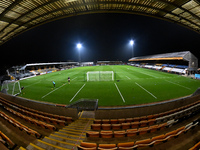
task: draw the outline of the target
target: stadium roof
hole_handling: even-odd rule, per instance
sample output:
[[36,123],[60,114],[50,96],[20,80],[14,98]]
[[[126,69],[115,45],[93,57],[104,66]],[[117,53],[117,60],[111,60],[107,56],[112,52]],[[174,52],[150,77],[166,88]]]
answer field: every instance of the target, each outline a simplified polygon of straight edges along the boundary
[[200,0],[126,0],[128,1],[120,0],[108,0],[110,1],[102,0],[45,0],[0,0],[0,45],[11,39],[16,36],[28,30],[46,23],[52,21],[63,18],[72,16],[79,15],[94,13],[124,13],[144,15],[161,19],[173,22],[193,30],[200,33]]
[[153,55],[138,57],[134,57],[128,60],[131,61],[139,61],[154,60],[182,60],[189,61],[187,57],[184,57],[189,53],[191,52],[189,51],[184,51],[180,52],[169,53],[161,54]]

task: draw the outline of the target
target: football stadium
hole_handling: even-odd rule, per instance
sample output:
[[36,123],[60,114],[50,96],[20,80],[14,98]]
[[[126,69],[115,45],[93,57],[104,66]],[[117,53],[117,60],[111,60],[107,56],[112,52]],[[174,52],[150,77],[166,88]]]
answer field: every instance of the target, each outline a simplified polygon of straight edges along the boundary
[[[79,51],[79,61],[47,62],[41,62],[18,64],[6,70],[6,76],[2,77],[0,88],[0,150],[94,150],[98,149],[121,150],[129,149],[162,150],[196,150],[200,149],[200,70],[198,65],[199,59],[190,51],[178,51],[134,57],[133,52],[134,41],[130,41],[132,48],[132,54],[126,62],[109,60],[102,60],[87,62],[81,61]],[[187,28],[199,34],[200,30],[200,2],[193,0],[175,0],[167,1],[163,0],[113,1],[88,1],[84,0],[76,1],[55,0],[51,1],[38,1],[10,0],[0,2],[0,45],[3,45],[14,37],[33,28],[59,19],[81,15],[97,13],[122,13],[143,15],[160,19],[172,22]],[[78,49],[82,48],[82,44],[77,44]]]

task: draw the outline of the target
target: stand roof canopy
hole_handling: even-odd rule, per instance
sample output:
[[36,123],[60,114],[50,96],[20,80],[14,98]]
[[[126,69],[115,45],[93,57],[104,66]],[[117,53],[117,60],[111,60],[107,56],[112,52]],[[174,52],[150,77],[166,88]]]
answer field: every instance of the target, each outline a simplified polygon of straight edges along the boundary
[[144,15],[161,19],[173,22],[200,33],[200,0],[0,0],[0,45],[1,45],[16,36],[28,30],[46,23],[63,18],[79,15],[89,14],[94,13],[123,13]]

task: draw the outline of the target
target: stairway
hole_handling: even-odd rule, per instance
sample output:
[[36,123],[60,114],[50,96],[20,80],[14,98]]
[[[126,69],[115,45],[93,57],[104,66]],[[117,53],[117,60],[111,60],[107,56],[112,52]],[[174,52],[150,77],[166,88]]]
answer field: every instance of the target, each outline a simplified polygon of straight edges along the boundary
[[81,112],[80,115],[79,119],[68,125],[58,131],[51,134],[50,136],[46,137],[46,136],[41,140],[39,139],[34,142],[29,144],[26,149],[29,150],[77,150],[76,145],[80,144],[80,142],[86,138],[86,132],[90,130],[90,127],[93,122],[94,118],[81,118],[85,116],[85,115],[87,116],[89,115],[85,112]]

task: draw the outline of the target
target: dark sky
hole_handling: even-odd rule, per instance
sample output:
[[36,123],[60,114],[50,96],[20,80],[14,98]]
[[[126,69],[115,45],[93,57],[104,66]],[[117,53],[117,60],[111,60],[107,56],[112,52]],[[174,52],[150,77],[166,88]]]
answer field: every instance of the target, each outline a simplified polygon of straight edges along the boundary
[[78,16],[63,19],[48,23],[28,31],[16,37],[0,46],[1,54],[1,72],[7,67],[14,65],[26,64],[27,63],[46,62],[65,61],[69,60],[78,61],[78,53],[76,45],[79,41],[83,46],[81,50],[81,57],[82,61],[113,60],[118,60],[127,61],[132,55],[129,43],[131,38],[135,41],[134,50],[134,56],[141,56],[162,53],[184,51],[190,51],[200,59],[200,34],[176,24],[157,19],[144,16],[124,14],[92,14],[88,15]]

